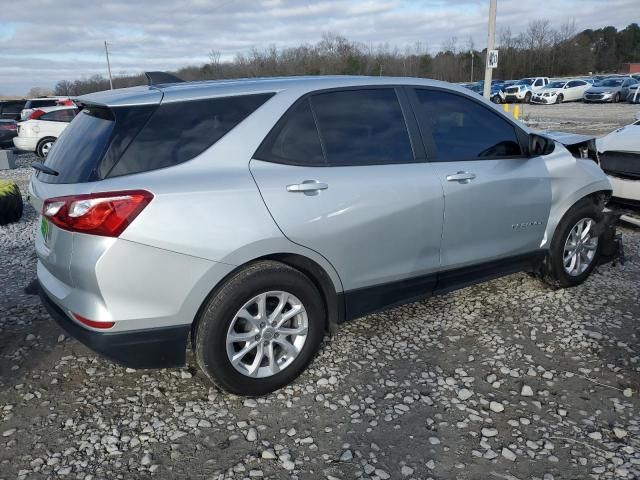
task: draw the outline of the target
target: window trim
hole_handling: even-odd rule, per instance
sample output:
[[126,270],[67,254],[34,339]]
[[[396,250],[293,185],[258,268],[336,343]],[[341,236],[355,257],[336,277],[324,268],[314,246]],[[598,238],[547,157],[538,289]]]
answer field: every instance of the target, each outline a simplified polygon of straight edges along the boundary
[[[295,100],[280,117],[263,139],[252,158],[257,160],[286,165],[310,167],[353,167],[379,165],[402,165],[427,162],[426,153],[419,132],[418,123],[405,92],[402,84],[386,84],[382,85],[368,84],[367,85],[345,86],[313,90],[302,95]],[[360,162],[335,164],[329,162],[326,152],[325,142],[320,130],[316,114],[311,97],[326,93],[368,90],[387,90],[393,89],[399,104],[406,128],[413,157],[411,161],[395,162],[385,162],[387,161],[362,163]],[[301,162],[283,158],[270,154],[269,148],[277,136],[285,126],[294,109],[304,101],[308,102],[312,113],[323,152],[324,162],[320,163]]]
[[[497,160],[510,160],[532,158],[528,151],[528,141],[529,135],[515,121],[492,106],[485,105],[481,98],[474,98],[473,96],[447,88],[435,86],[407,85],[405,88],[416,118],[418,125],[419,131],[427,153],[427,161],[437,163],[467,162],[472,161]],[[420,103],[417,96],[416,90],[421,90],[438,91],[458,96],[475,103],[508,122],[513,128],[522,152],[524,152],[520,155],[508,156],[497,156],[478,158],[463,158],[452,160],[439,160],[431,129],[427,126],[427,122],[420,122]]]

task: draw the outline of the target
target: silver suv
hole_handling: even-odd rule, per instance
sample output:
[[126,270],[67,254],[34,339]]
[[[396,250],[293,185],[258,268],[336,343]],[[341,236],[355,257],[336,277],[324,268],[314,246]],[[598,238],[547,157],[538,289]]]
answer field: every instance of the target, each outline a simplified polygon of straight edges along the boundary
[[29,188],[33,204],[43,214],[36,242],[41,298],[48,311],[68,333],[105,356],[133,368],[184,366],[188,339],[200,367],[210,379],[225,390],[242,395],[264,395],[293,381],[312,359],[325,333],[340,322],[517,271],[535,272],[555,286],[568,287],[583,282],[595,266],[603,247],[603,205],[611,193],[610,183],[594,161],[577,158],[555,140],[532,133],[476,94],[451,84],[414,78],[299,77],[187,83],[163,83],[87,95],[77,99],[83,109],[54,145],[44,165],[38,164]]

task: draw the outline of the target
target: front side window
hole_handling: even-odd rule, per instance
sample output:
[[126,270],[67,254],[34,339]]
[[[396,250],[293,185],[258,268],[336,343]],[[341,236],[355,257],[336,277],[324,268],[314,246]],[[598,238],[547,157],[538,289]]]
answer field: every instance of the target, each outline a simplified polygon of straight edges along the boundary
[[474,160],[519,156],[523,154],[514,126],[497,113],[475,101],[460,95],[439,90],[415,89],[418,102],[418,116],[424,135],[431,135],[435,149],[435,160],[444,162]]
[[327,160],[331,166],[353,165],[407,163],[415,161],[409,135],[401,107],[393,88],[340,91],[321,93],[312,96],[311,101],[316,117]]
[[541,86],[543,85],[543,81],[540,79],[539,79],[535,82],[535,86]]

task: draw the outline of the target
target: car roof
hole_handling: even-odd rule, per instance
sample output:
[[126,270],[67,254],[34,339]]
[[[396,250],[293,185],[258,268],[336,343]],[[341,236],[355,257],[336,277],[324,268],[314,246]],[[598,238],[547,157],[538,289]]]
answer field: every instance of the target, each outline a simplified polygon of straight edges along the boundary
[[439,86],[459,91],[466,91],[461,87],[451,83],[428,79],[407,77],[342,76],[298,76],[294,77],[276,77],[184,82],[158,85],[142,86],[99,92],[81,96],[76,99],[79,103],[100,104],[111,106],[138,105],[177,101],[227,96],[279,92],[286,90],[295,90],[302,94],[318,90],[345,87],[397,85],[408,85]]

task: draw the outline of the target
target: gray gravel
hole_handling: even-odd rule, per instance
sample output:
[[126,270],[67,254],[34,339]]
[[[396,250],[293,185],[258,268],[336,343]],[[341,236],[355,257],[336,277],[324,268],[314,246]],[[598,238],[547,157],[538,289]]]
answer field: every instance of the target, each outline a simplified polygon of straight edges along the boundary
[[[507,479],[639,478],[640,472],[640,347],[639,342],[640,230],[621,229],[630,259],[625,265],[602,265],[584,285],[570,290],[552,290],[527,275],[518,274],[351,322],[325,343],[310,369],[291,387],[259,399],[245,399],[221,393],[209,385],[191,357],[185,370],[136,371],[124,369],[96,356],[54,326],[36,300],[20,291],[34,275],[33,235],[38,217],[28,205],[23,220],[14,226],[0,227],[0,479],[248,478]],[[0,178],[17,178],[24,193],[30,170],[24,168],[0,174]],[[20,156],[20,167],[27,167],[33,156]]]

